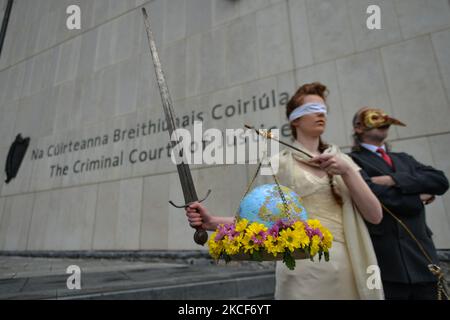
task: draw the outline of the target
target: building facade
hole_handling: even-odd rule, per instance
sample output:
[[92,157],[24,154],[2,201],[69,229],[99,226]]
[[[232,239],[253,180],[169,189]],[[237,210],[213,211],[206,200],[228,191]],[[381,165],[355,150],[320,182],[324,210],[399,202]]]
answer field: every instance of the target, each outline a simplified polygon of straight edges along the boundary
[[[446,0],[155,0],[14,0],[0,63],[0,167],[4,168],[8,151],[17,134],[31,138],[29,147],[16,178],[8,184],[0,182],[0,251],[72,250],[178,250],[199,248],[192,240],[193,230],[188,227],[183,211],[168,205],[169,200],[182,204],[183,198],[175,166],[170,160],[167,146],[169,141],[140,9],[144,5],[149,13],[180,126],[191,130],[195,120],[203,120],[203,128],[242,128],[245,122],[258,127],[280,127],[282,139],[290,139],[284,105],[298,86],[306,82],[321,81],[330,88],[330,116],[325,139],[347,149],[351,146],[351,120],[355,111],[364,106],[379,107],[406,123],[407,128],[391,128],[391,143],[395,150],[411,153],[421,162],[432,165],[450,175],[450,3]],[[247,165],[193,165],[192,172],[200,197],[213,190],[207,204],[215,214],[233,215],[255,167]],[[450,249],[450,192],[427,207],[427,217],[437,248]],[[369,30],[367,7],[375,4],[381,9],[381,30]],[[73,16],[65,10],[73,4],[80,8],[80,29],[69,30],[67,23]],[[7,1],[3,0],[0,5],[4,13]]]

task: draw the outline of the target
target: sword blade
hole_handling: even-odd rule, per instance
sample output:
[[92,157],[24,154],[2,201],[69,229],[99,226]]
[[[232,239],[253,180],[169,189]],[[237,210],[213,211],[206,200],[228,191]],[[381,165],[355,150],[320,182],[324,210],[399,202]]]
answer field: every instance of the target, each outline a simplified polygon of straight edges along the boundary
[[[175,116],[173,109],[173,105],[167,84],[158,53],[152,30],[150,24],[150,19],[144,7],[142,9],[147,35],[158,84],[166,120],[168,124],[168,129],[170,138],[176,129]],[[184,154],[183,157],[183,162],[177,165],[177,169],[181,184],[185,201],[188,204],[199,200],[198,198],[193,181],[189,165],[185,161]],[[172,148],[176,145],[177,141],[172,141]],[[176,139],[178,141],[177,136]]]

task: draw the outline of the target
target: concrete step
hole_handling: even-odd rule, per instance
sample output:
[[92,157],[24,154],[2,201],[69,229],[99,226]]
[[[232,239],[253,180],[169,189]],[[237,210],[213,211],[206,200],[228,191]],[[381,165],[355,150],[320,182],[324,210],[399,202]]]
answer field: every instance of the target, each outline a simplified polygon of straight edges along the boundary
[[273,299],[273,295],[275,283],[275,278],[273,273],[264,273],[260,274],[250,274],[246,276],[242,275],[227,279],[210,277],[202,281],[196,281],[192,283],[182,283],[178,285],[154,286],[149,285],[144,287],[124,289],[112,288],[105,290],[94,291],[89,293],[71,294],[59,296],[58,299],[67,300],[82,299],[105,300],[170,300],[174,299],[179,300],[235,300],[243,299],[247,300]]
[[[10,258],[0,266],[0,293],[0,299],[154,299],[167,300],[171,299],[188,300],[204,299],[208,300],[221,299],[272,299],[275,285],[275,278],[273,265],[261,265],[257,263],[236,264],[236,263],[215,265],[210,263],[190,264],[161,262],[86,259],[82,260],[62,260],[35,258]],[[68,290],[66,283],[70,274],[66,274],[66,268],[70,265],[79,265],[81,272],[81,290]]]

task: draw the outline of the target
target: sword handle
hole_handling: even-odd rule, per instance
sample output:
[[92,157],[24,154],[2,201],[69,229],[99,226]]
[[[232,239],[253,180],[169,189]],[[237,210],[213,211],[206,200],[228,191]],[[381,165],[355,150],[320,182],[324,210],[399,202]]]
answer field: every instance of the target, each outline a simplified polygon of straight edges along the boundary
[[[208,239],[208,233],[201,227],[195,227],[196,230],[193,238],[195,243],[199,245],[204,246]],[[197,212],[199,211],[197,210],[196,210]],[[200,200],[199,202],[201,202]]]
[[[196,230],[194,236],[194,242],[202,246],[207,242],[208,238],[208,233],[204,229],[200,227],[196,227]],[[181,206],[179,206],[175,204],[171,201],[168,202],[173,206],[177,208],[182,208],[186,209],[190,204],[191,203]],[[209,196],[211,192],[209,189],[206,195],[203,199],[199,200],[200,203],[206,200]]]
[[208,239],[208,234],[205,230],[200,227],[198,228],[196,228],[196,230],[194,234],[194,241],[199,245],[204,246]]

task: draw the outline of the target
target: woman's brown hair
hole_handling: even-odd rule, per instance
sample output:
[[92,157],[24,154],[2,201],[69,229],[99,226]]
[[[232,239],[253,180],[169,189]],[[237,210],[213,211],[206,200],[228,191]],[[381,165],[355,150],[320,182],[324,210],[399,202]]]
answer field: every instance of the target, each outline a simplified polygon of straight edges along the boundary
[[[286,115],[289,119],[290,114],[298,107],[304,104],[304,100],[305,96],[310,95],[315,95],[319,96],[326,102],[329,92],[328,88],[323,84],[319,82],[313,82],[301,86],[287,104],[286,109]],[[338,204],[341,205],[343,204],[343,200],[335,188],[333,181],[333,176],[329,174],[329,182],[333,196]],[[330,146],[324,142],[323,142],[322,138],[319,138],[319,144],[318,151],[322,153]],[[296,139],[297,135],[296,128],[291,124],[290,124],[292,136]]]

